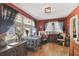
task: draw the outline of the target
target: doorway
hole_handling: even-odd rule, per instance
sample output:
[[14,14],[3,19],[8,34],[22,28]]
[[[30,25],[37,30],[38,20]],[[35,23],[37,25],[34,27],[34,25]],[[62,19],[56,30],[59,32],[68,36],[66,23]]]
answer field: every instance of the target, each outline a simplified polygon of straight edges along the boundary
[[70,38],[74,39],[76,42],[78,38],[78,15],[76,15],[74,16],[70,19]]

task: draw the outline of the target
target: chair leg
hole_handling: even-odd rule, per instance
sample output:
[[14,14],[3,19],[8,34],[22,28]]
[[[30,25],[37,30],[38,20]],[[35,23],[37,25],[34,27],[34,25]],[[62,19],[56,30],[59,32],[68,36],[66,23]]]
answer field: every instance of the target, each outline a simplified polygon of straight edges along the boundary
[[62,41],[64,47],[65,44],[64,41],[63,43]]

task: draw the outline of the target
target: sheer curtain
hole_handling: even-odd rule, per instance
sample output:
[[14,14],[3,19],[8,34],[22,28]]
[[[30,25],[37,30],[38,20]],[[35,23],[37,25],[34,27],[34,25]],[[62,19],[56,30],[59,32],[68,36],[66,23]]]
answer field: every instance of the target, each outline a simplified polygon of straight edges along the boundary
[[44,31],[48,31],[51,32],[49,31],[56,33],[57,34],[61,32],[63,32],[63,22],[49,22],[48,24],[47,22],[46,30]]
[[55,22],[55,32],[58,33],[63,32],[63,24],[60,22]]
[[52,28],[53,30],[52,26],[52,22],[48,22],[50,23],[47,23],[46,30],[44,31],[53,31]]

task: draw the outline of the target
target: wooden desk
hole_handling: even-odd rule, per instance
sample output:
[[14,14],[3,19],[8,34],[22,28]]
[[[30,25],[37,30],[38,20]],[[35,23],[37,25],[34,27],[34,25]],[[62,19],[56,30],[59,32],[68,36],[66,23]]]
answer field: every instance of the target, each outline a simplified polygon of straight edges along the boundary
[[5,48],[0,48],[0,56],[26,56],[26,50],[27,52],[26,47],[26,41],[22,41],[24,42],[19,42],[19,43],[15,45],[10,47],[9,46],[3,47]]

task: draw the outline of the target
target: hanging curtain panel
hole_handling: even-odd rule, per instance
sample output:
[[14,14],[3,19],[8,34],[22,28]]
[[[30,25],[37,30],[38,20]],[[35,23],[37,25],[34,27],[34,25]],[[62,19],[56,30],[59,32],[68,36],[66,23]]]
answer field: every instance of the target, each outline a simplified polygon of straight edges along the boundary
[[13,9],[5,5],[1,5],[3,6],[2,11],[1,15],[2,13],[2,17],[0,27],[0,33],[4,33],[8,31],[10,27],[14,24],[14,20],[16,16],[17,12]]
[[2,15],[2,5],[0,3],[0,27],[1,27]]
[[57,34],[63,32],[63,26],[62,22],[55,22],[55,31]]

